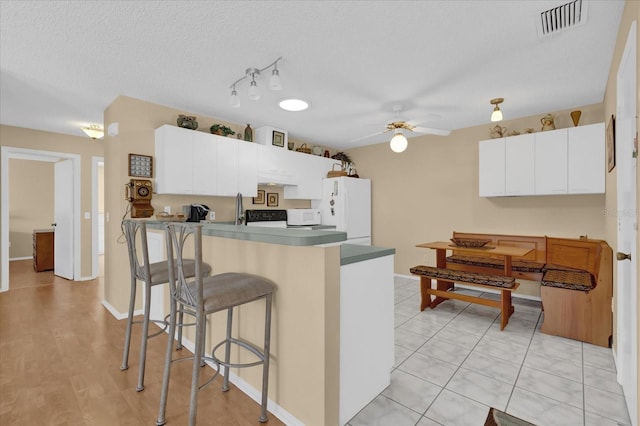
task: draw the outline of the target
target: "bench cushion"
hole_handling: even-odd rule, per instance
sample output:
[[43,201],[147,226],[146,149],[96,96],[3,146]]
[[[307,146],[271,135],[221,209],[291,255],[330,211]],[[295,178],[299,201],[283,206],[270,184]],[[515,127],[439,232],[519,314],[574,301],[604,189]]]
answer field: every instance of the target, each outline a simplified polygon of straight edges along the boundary
[[513,288],[515,285],[515,280],[513,277],[509,277],[468,272],[446,269],[420,265],[410,268],[410,273],[417,275],[421,275],[429,277],[433,279],[439,279],[448,280],[456,282],[463,282],[487,285],[505,288]]
[[573,270],[549,269],[544,274],[541,283],[544,286],[563,288],[571,290],[586,291],[592,290],[596,285],[594,277],[589,272]]
[[[503,259],[480,256],[450,255],[445,260],[449,263],[463,264],[477,266],[501,269],[504,267],[504,263]],[[538,273],[543,272],[544,263],[530,261],[514,260],[512,262],[512,270],[523,272],[527,272]]]

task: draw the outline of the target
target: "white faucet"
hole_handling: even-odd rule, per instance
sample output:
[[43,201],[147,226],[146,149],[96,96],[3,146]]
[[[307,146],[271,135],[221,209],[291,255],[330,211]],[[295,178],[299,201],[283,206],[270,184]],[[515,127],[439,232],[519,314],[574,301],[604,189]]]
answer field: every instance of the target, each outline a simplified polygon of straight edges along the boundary
[[243,223],[244,219],[244,213],[242,195],[241,193],[237,193],[236,199],[235,210],[235,225],[240,225]]

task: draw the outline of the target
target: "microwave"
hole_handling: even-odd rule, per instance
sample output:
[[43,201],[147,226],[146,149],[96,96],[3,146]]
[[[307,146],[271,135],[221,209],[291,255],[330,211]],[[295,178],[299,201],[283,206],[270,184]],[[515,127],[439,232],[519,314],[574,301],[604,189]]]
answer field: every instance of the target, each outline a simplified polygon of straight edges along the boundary
[[296,226],[305,225],[316,225],[321,224],[321,213],[319,209],[287,209],[287,224]]

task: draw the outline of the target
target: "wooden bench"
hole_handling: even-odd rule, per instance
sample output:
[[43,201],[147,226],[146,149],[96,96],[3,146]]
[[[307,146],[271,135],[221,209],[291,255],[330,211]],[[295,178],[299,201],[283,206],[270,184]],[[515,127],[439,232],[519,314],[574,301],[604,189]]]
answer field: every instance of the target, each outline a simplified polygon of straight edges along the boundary
[[[420,265],[410,268],[410,273],[420,276],[421,290],[421,311],[427,307],[434,308],[445,299],[454,299],[501,309],[501,331],[505,328],[511,315],[514,311],[512,303],[511,292],[517,289],[519,285],[513,277],[507,277],[503,276],[453,270]],[[462,283],[482,288],[500,290],[500,301],[453,292],[453,283]],[[437,280],[436,289],[432,289],[432,279]],[[431,295],[436,296],[432,302]]]
[[547,258],[546,271],[541,281],[541,296],[544,313],[544,318],[541,329],[543,333],[566,337],[609,348],[611,342],[613,317],[611,302],[613,295],[612,281],[613,277],[612,249],[606,242],[599,240],[554,238],[548,237],[547,242]]

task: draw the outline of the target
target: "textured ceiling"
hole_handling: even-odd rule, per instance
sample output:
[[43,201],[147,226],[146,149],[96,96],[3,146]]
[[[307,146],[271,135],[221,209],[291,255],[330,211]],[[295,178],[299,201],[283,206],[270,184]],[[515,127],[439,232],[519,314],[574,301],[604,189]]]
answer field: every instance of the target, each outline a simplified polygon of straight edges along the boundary
[[[0,1],[0,120],[3,124],[82,136],[79,126],[102,122],[103,112],[117,96],[124,95],[239,124],[270,125],[288,130],[291,137],[344,149],[389,140],[389,134],[352,141],[383,129],[384,125],[396,118],[392,106],[399,103],[405,108],[400,118],[420,122],[421,126],[450,130],[489,123],[491,97],[505,97],[502,109],[508,119],[602,102],[624,1],[584,1],[587,23],[545,38],[539,38],[536,25],[539,12],[567,1],[95,1]],[[247,82],[239,84],[240,109],[228,106],[229,86],[250,67],[261,68],[283,55],[279,66],[283,91],[269,92],[266,78],[261,79],[262,100],[252,102],[246,98]],[[287,96],[306,98],[313,105],[305,112],[293,113],[280,110],[276,101]]]

